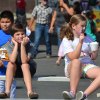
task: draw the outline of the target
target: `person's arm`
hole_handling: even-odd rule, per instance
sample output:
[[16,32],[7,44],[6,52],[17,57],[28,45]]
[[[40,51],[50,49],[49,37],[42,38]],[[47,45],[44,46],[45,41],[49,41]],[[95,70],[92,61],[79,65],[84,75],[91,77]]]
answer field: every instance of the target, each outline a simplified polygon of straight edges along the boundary
[[64,2],[63,0],[60,0],[60,6],[61,6],[66,10],[68,14],[72,16],[74,13],[75,13],[73,8],[71,7],[67,7],[69,6],[65,3]]
[[15,63],[18,53],[18,44],[12,37],[12,42],[14,43],[14,47],[11,54],[10,53],[9,60],[10,62]]
[[31,18],[28,24],[28,27],[32,32],[33,24],[35,21],[34,17],[31,17]]
[[80,36],[80,40],[76,48],[73,52],[70,52],[66,55],[70,58],[69,59],[73,60],[74,59],[78,59],[80,57],[82,45],[83,45],[84,34],[81,34]]
[[54,11],[52,17],[51,21],[50,26],[49,32],[52,33],[54,28],[54,24],[56,19],[57,13],[57,11]]
[[37,6],[33,9],[32,14],[32,16],[28,24],[28,28],[32,31],[32,27],[35,20],[35,18],[37,11]]
[[24,38],[23,39],[23,40],[21,44],[21,58],[22,64],[27,63],[29,60],[26,50],[26,45],[29,41],[29,39],[30,38],[26,37]]

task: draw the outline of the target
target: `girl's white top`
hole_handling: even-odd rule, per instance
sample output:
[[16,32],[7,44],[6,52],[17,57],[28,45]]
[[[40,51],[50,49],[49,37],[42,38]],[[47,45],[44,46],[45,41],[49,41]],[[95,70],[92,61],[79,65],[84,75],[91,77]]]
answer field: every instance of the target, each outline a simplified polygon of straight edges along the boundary
[[[69,59],[67,55],[69,52],[73,52],[76,48],[79,42],[79,38],[76,38],[76,36],[72,42],[72,40],[68,40],[65,36],[62,41],[62,46],[65,57],[65,66],[67,66],[71,60]],[[91,59],[89,55],[90,55],[91,51],[90,47],[89,43],[90,44],[88,40],[85,38],[82,46],[80,58],[79,58],[82,63],[87,64],[94,64],[94,63]]]

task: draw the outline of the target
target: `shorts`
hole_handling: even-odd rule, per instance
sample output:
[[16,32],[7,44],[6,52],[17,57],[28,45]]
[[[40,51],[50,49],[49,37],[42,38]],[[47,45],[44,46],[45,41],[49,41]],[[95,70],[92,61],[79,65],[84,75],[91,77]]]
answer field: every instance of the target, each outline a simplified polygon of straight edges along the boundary
[[82,76],[85,77],[88,70],[92,68],[96,68],[97,66],[93,64],[87,64],[87,65],[82,67]]
[[[30,67],[30,71],[32,78],[36,72],[37,66],[36,62],[35,61],[31,59],[28,63]],[[21,67],[22,63],[20,62],[16,62],[17,68],[15,77],[18,78],[22,78],[23,76],[22,70]]]
[[[96,68],[97,66],[93,64],[87,64],[87,65],[82,67],[82,76],[85,77],[88,70],[92,68]],[[68,67],[69,69],[68,65],[68,63],[65,67],[64,72],[65,72],[65,76],[69,78],[70,76],[69,72],[68,71]]]
[[64,73],[65,71],[65,76],[69,78],[68,66],[68,64],[65,64]]

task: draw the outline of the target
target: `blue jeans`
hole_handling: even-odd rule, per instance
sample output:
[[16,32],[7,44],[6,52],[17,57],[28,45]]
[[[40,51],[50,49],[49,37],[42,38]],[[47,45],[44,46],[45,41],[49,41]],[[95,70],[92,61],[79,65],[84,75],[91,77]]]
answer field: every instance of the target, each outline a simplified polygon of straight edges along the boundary
[[49,25],[47,24],[37,24],[39,23],[36,24],[35,33],[34,46],[34,54],[37,54],[38,52],[38,48],[40,43],[40,39],[43,35],[45,38],[46,50],[46,54],[51,54],[51,48],[50,39],[48,31],[49,29]]
[[[16,81],[14,80],[11,86],[10,98],[15,98],[16,96]],[[5,91],[5,80],[0,80],[0,93],[6,92]]]
[[56,26],[55,30],[56,28],[56,30],[58,43],[58,47],[59,47],[61,42],[60,35],[60,30],[61,28],[57,26]]

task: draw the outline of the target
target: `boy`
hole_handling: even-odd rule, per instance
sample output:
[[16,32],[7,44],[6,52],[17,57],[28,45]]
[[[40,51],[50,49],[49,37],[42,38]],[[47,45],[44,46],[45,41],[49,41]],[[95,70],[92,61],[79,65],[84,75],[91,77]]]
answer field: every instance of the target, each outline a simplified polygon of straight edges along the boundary
[[52,8],[48,6],[48,0],[40,0],[40,4],[36,6],[35,7],[33,10],[32,14],[32,18],[30,19],[29,28],[31,31],[32,29],[32,25],[35,20],[36,20],[35,34],[34,45],[34,57],[35,59],[38,53],[38,48],[40,44],[40,39],[43,35],[41,34],[44,34],[46,47],[46,57],[49,58],[50,58],[52,53],[51,48],[50,39],[49,34],[48,30],[49,32],[49,17],[51,16],[52,12]]
[[[0,59],[1,57],[0,62],[0,74],[1,76],[6,74],[6,69],[8,61],[8,57],[5,56],[5,52],[1,51],[4,50],[8,49],[7,48],[7,43],[10,39],[11,40],[10,30],[11,30],[12,25],[14,21],[14,18],[12,12],[11,12],[7,10],[6,10],[2,12],[1,11],[0,18],[0,28],[1,26],[0,33],[0,52],[1,50],[0,55]],[[16,82],[14,81],[11,88],[12,88],[11,91],[10,98],[14,98],[15,96]],[[4,92],[5,90],[5,81],[4,80],[0,80],[0,93]]]
[[27,94],[30,99],[36,99],[38,98],[38,94],[32,91],[32,82],[30,70],[31,69],[29,68],[34,66],[30,64],[31,62],[31,55],[32,57],[31,50],[31,46],[29,40],[29,39],[30,38],[26,37],[23,26],[20,24],[14,24],[12,28],[12,40],[13,41],[9,42],[10,53],[9,51],[9,61],[7,66],[6,77],[6,89],[5,93],[0,94],[0,97],[7,98],[9,98],[10,91],[12,82],[16,71],[16,69],[20,67],[22,69],[24,80],[27,90]]

